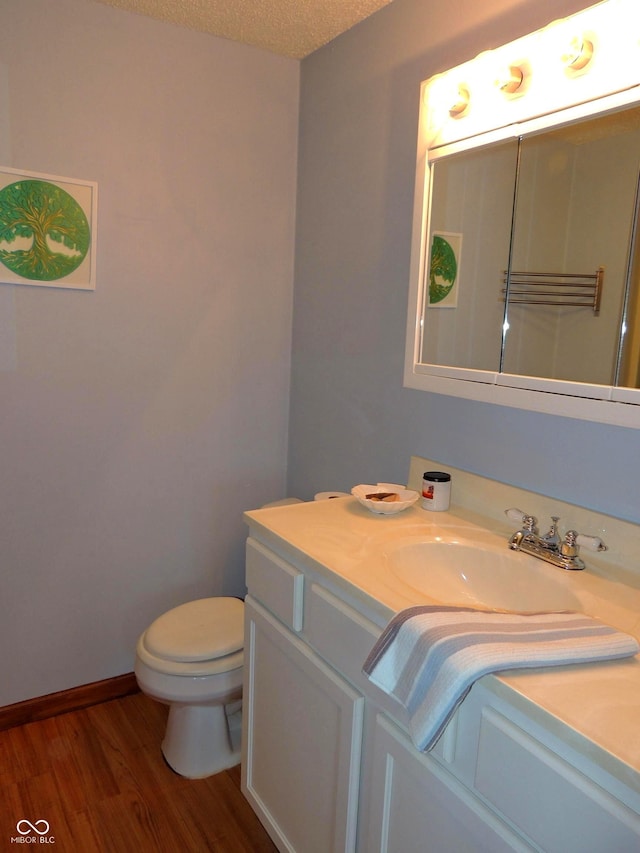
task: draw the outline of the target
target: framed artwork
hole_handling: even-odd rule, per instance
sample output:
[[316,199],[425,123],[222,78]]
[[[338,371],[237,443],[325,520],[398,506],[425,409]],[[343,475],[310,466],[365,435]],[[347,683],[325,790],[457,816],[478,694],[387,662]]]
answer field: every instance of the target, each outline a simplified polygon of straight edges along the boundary
[[0,166],[0,282],[15,284],[89,290],[95,290],[96,251],[97,187],[95,182],[21,171]]
[[429,307],[444,308],[455,308],[457,304],[462,240],[462,233],[438,232],[433,231],[431,239],[431,246],[429,267],[428,298],[427,302]]

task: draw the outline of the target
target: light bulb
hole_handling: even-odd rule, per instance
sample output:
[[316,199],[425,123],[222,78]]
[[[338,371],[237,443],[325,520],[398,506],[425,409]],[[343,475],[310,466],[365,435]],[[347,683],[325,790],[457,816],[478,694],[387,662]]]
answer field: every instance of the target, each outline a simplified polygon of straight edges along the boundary
[[583,37],[574,37],[571,41],[566,52],[562,57],[562,61],[566,68],[574,71],[581,70],[589,64],[593,56],[593,44],[590,40]]
[[468,90],[464,85],[458,86],[452,103],[449,107],[449,114],[453,117],[459,117],[466,111],[469,105],[470,96]]
[[520,89],[524,81],[524,74],[522,69],[518,66],[514,66],[510,65],[505,68],[496,81],[496,84],[501,91],[506,94],[514,94]]

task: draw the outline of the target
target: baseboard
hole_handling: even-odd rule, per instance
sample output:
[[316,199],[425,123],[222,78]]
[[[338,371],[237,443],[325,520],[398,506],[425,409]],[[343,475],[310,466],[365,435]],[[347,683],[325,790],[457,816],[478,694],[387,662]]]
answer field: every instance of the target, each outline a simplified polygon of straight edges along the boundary
[[0,731],[28,723],[42,720],[72,711],[80,710],[90,706],[138,692],[139,690],[134,673],[127,673],[122,675],[20,702],[0,708]]

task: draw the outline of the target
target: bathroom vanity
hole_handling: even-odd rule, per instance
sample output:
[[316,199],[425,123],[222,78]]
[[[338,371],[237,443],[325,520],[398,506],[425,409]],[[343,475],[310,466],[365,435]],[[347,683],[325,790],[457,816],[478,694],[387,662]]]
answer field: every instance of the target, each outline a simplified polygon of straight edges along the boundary
[[[640,633],[640,581],[621,564],[636,547],[638,527],[461,472],[455,472],[451,511],[431,514],[417,505],[395,516],[374,515],[349,497],[248,512],[242,789],[279,849],[307,853],[335,851],[449,853],[539,850],[563,853],[640,850],[640,658],[603,663],[505,672],[477,680],[431,752],[419,752],[410,739],[404,709],[365,678],[361,665],[392,615],[411,605],[433,602],[527,609],[579,609],[636,636]],[[606,557],[585,554],[586,571],[564,572],[526,555],[507,551],[509,525],[501,510],[516,505],[540,516],[554,514],[586,533],[602,534],[610,548]],[[476,547],[479,557],[504,554],[513,580],[472,577],[470,590],[449,587],[452,600],[444,601],[446,585],[424,561],[423,575],[406,569],[406,557],[423,559],[431,543],[445,543],[465,561]],[[414,458],[409,486],[417,484],[421,471],[438,464]]]

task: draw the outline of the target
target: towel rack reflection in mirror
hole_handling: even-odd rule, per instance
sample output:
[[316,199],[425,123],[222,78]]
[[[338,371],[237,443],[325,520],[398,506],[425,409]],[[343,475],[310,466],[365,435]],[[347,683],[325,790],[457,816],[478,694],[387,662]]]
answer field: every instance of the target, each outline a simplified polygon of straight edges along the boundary
[[512,271],[509,275],[505,270],[503,282],[506,286],[502,290],[503,297],[508,299],[509,304],[545,305],[559,306],[587,307],[592,309],[594,314],[599,314],[604,274],[604,267],[598,267],[594,274],[529,272],[520,272]]

